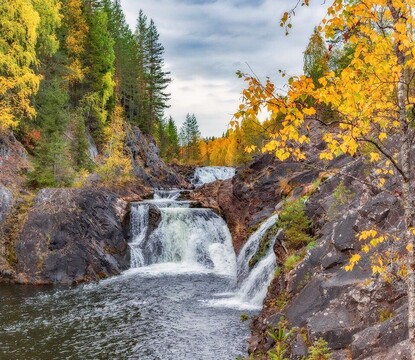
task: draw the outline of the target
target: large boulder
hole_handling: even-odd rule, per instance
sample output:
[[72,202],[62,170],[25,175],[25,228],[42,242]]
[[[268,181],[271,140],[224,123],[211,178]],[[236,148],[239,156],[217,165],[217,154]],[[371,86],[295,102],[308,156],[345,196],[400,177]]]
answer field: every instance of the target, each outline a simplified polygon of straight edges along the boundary
[[16,241],[15,246],[17,282],[27,284],[69,284],[95,280],[118,274],[129,267],[129,249],[122,225],[128,206],[114,194],[106,190],[78,189],[43,189],[37,196],[24,224],[19,237]]

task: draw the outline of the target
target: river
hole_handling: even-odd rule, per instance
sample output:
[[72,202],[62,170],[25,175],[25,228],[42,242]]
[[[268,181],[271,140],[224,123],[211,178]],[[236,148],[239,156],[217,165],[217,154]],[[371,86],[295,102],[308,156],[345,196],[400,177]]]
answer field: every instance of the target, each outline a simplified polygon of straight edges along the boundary
[[[188,201],[179,200],[180,191],[156,191],[154,199],[132,205],[132,218],[131,223],[133,239],[131,243],[132,263],[131,269],[116,277],[72,288],[0,286],[0,359],[131,359],[154,360],[234,360],[237,356],[246,354],[247,340],[249,336],[248,322],[240,322],[241,313],[253,315],[260,307],[275,267],[275,256],[272,251],[250,271],[247,267],[247,262],[255,251],[263,233],[275,223],[275,216],[263,224],[252,236],[238,258],[233,251],[231,237],[225,222],[210,209],[194,209]],[[150,231],[149,212],[152,207],[159,213],[160,218],[156,228]]]

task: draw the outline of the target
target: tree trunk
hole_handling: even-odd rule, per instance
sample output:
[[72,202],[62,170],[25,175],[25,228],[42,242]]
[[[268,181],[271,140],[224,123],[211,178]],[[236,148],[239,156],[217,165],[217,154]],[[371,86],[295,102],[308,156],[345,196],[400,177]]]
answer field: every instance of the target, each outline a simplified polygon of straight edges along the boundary
[[[402,144],[400,152],[402,164],[402,170],[404,175],[403,180],[402,193],[403,197],[404,215],[405,226],[404,243],[409,251],[407,255],[407,268],[408,272],[407,279],[408,305],[408,333],[411,355],[412,360],[415,360],[415,256],[415,237],[413,233],[414,221],[414,199],[411,172],[411,140],[413,135],[407,119],[406,108],[406,90],[404,69],[402,70],[398,86],[398,95],[399,117],[402,139]],[[398,51],[398,63],[404,63],[404,56],[402,52]]]
[[[413,131],[410,126],[407,115],[406,101],[407,85],[405,77],[406,65],[406,60],[404,51],[401,47],[402,43],[399,40],[395,45],[395,52],[397,59],[397,63],[401,68],[397,91],[399,114],[400,132],[402,144],[400,151],[402,166],[403,177],[402,196],[404,211],[405,230],[404,239],[404,243],[409,251],[407,255],[407,268],[408,272],[407,279],[408,311],[408,330],[409,346],[412,360],[415,360],[415,256],[415,237],[413,233],[414,217],[415,212],[414,207],[414,196],[412,192],[411,161],[411,146],[413,135]],[[392,0],[387,0],[387,5],[393,18],[394,26],[400,22],[402,14],[399,9],[395,8]]]

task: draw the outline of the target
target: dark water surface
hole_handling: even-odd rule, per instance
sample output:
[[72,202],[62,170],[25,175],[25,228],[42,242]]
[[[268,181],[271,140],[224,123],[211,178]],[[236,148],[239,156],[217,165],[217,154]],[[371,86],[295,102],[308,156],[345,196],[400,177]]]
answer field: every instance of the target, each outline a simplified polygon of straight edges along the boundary
[[140,270],[129,272],[121,276],[93,284],[85,285],[70,289],[21,287],[0,287],[0,359],[92,359],[193,360],[221,360],[234,359],[246,351],[246,340],[249,334],[248,324],[239,322],[241,311],[231,309],[208,307],[205,301],[214,298],[215,294],[227,291],[230,285],[230,279],[212,274],[188,273],[168,275],[153,271]]

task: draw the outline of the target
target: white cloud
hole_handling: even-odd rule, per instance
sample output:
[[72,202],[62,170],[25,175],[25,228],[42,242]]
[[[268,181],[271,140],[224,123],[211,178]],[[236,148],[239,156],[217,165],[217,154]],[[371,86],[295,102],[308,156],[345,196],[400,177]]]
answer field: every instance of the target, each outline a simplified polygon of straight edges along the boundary
[[248,72],[247,62],[260,78],[270,77],[282,87],[282,80],[277,77],[278,69],[283,69],[292,75],[301,73],[303,52],[313,29],[324,15],[326,8],[317,2],[310,8],[299,10],[294,21],[294,26],[289,36],[285,36],[284,30],[279,27],[279,19],[282,13],[292,7],[292,0],[139,0],[121,0],[129,24],[134,28],[140,7],[148,17],[154,20],[160,34],[160,40],[165,48],[165,60],[173,80],[169,90],[172,94],[171,108],[167,110],[167,115],[171,114],[179,126],[187,113],[195,113],[203,136],[219,136],[223,133],[237,108],[244,83],[234,75],[237,70]]

